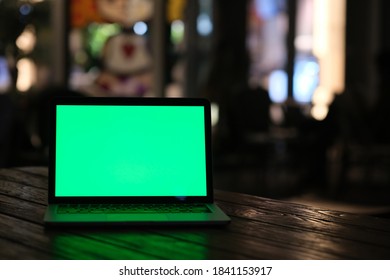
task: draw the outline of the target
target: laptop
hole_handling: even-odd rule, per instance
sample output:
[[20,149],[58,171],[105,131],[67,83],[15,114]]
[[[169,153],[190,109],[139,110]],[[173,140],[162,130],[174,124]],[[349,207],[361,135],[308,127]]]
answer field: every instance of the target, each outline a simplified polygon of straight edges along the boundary
[[139,224],[146,225],[169,224],[226,224],[231,220],[213,201],[211,150],[211,128],[210,105],[206,99],[174,98],[70,98],[60,97],[52,100],[50,105],[51,125],[48,205],[44,218],[45,225],[86,225]]

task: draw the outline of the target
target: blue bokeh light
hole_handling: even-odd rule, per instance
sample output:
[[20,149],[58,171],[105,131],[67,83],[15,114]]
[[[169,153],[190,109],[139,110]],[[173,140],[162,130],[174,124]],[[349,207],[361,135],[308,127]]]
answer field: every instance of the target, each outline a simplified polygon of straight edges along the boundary
[[20,6],[19,11],[21,15],[25,16],[29,15],[32,11],[32,9],[33,9],[31,5],[27,4],[22,4],[24,5]]
[[202,13],[198,16],[197,21],[197,30],[199,34],[203,36],[207,36],[211,34],[213,30],[213,24],[211,20],[209,15],[205,13]]
[[286,101],[288,96],[288,76],[286,72],[282,70],[275,70],[270,74],[269,79],[269,96],[272,102],[279,103]]
[[310,103],[313,95],[319,83],[319,72],[320,68],[317,62],[314,58],[304,58],[296,61],[294,69],[294,77],[293,96],[296,101],[300,103]]

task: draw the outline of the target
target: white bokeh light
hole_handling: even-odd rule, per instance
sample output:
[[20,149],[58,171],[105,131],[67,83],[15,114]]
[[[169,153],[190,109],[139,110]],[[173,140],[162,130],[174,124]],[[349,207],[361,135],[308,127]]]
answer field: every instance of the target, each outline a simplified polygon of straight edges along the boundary
[[134,25],[133,29],[135,33],[136,34],[141,36],[146,34],[148,30],[148,27],[146,23],[141,21],[140,22],[136,22]]

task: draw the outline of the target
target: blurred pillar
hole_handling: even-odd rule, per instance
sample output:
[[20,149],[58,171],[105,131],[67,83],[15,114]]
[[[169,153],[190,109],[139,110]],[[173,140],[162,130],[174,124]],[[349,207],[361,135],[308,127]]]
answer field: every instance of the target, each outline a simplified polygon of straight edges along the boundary
[[53,68],[52,79],[54,85],[67,85],[67,80],[69,71],[68,58],[67,60],[68,53],[67,42],[68,42],[67,38],[68,34],[67,29],[67,20],[69,5],[68,1],[51,1],[51,17],[52,25],[54,32],[53,31],[52,51],[53,59],[52,57],[53,64]]

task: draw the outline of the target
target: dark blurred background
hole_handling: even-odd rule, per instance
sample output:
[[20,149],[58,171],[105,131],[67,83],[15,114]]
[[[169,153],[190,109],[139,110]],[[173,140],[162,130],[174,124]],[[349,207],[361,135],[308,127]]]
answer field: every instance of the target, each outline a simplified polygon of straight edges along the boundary
[[289,200],[318,206],[386,217],[390,211],[390,70],[390,2],[385,0],[101,0],[0,0],[0,167],[48,166],[48,103],[51,97],[58,95],[76,96],[205,97],[212,101],[214,169],[215,188]]

